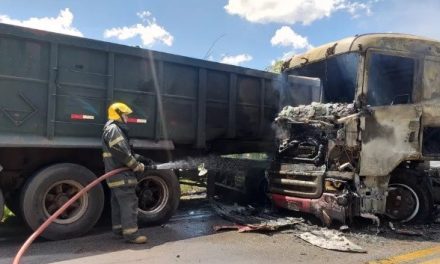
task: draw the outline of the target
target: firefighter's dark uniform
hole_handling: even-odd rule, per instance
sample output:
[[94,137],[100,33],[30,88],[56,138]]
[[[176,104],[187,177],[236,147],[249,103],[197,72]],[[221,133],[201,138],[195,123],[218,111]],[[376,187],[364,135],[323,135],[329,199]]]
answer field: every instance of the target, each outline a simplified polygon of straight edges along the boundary
[[[134,239],[139,235],[137,223],[138,201],[135,191],[137,180],[134,171],[125,171],[106,180],[111,190],[111,202],[112,224],[112,229],[115,234],[123,236],[126,240]],[[125,130],[125,124],[110,120],[104,127],[102,139],[103,154],[103,158],[106,172],[123,167],[128,167],[134,170],[139,164],[132,152]]]

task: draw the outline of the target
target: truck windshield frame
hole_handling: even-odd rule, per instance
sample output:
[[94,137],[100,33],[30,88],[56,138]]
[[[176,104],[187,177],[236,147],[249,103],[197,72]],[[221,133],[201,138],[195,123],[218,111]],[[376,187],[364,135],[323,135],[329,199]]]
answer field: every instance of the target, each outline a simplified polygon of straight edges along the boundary
[[325,103],[350,103],[354,101],[358,82],[358,70],[360,66],[361,54],[357,52],[351,52],[333,56],[323,60],[306,64],[304,66],[295,68],[288,70],[287,74],[292,74],[302,76],[320,78],[323,87],[322,102]]

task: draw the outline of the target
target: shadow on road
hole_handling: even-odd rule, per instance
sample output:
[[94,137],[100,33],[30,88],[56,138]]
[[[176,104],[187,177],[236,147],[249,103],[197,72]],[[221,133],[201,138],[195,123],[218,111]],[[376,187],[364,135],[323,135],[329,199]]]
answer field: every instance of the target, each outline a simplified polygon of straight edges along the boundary
[[[193,200],[182,200],[177,214],[166,224],[159,226],[140,226],[140,233],[147,236],[149,240],[147,244],[143,245],[136,245],[125,243],[122,239],[118,239],[112,235],[110,221],[101,221],[100,224],[85,236],[68,240],[54,241],[48,241],[41,238],[34,242],[31,246],[23,259],[23,263],[46,263],[73,259],[112,252],[126,250],[144,250],[169,242],[182,240],[190,238],[208,235],[214,233],[212,226],[216,224],[223,224],[227,222],[214,215],[206,199],[197,199]],[[31,233],[17,217],[12,217],[5,223],[0,224],[0,263],[10,263],[21,245]]]

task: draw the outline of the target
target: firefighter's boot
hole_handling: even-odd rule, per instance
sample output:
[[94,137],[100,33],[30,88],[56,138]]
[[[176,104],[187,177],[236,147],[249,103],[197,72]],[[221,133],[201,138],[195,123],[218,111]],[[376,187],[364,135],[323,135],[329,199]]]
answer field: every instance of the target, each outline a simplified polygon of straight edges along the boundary
[[128,243],[139,244],[145,244],[147,241],[147,237],[145,236],[138,236],[130,240],[127,240]]

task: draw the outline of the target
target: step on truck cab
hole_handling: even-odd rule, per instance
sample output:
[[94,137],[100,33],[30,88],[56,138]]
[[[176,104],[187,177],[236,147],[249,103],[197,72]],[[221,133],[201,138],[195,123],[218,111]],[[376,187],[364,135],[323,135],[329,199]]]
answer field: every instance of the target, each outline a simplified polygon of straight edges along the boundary
[[284,63],[283,74],[285,82],[293,75],[320,78],[322,90],[317,97],[308,96],[309,102],[298,102],[284,108],[276,118],[275,125],[278,131],[278,151],[268,172],[270,197],[277,206],[315,214],[328,224],[335,220],[343,223],[356,216],[373,218],[377,215],[387,215],[391,220],[408,221],[424,221],[430,217],[434,203],[432,183],[426,172],[426,161],[440,159],[440,41],[405,34],[367,34],[348,38],[315,48],[303,54],[297,55]]

